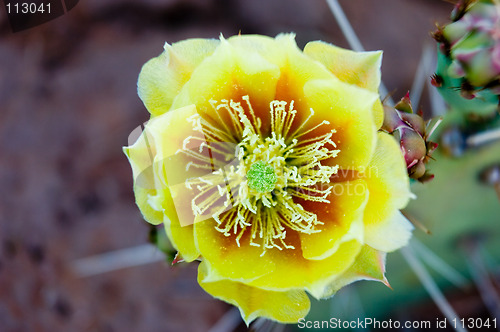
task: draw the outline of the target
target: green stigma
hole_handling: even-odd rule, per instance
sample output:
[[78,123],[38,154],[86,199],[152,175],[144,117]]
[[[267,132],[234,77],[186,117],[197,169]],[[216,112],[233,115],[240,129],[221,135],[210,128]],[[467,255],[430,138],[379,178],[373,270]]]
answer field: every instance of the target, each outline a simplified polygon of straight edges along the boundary
[[273,190],[278,179],[276,174],[273,168],[268,164],[263,161],[257,161],[251,165],[246,175],[248,180],[248,186],[252,189],[258,192],[263,193],[270,192]]

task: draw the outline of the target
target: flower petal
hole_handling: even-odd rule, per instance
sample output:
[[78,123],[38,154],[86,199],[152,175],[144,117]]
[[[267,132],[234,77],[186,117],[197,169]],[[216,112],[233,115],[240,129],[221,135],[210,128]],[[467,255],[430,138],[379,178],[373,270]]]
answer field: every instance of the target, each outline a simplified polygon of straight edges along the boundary
[[376,126],[371,114],[374,104],[378,102],[378,94],[342,82],[335,78],[327,80],[311,80],[304,87],[308,105],[313,109],[316,117],[330,122],[329,127],[337,130],[332,138],[340,152],[336,157],[327,162],[333,165],[339,165],[341,169],[352,170],[360,170],[366,167],[370,161],[375,148],[376,140]]
[[326,287],[323,296],[325,298],[332,296],[341,288],[356,281],[363,280],[370,280],[379,281],[387,285],[389,285],[385,277],[385,263],[386,253],[378,251],[366,245],[364,245],[356,258],[355,262],[340,276],[337,278]]
[[303,53],[320,62],[338,78],[342,81],[349,84],[353,84],[376,93],[378,93],[381,77],[382,51],[366,52],[357,52],[339,47],[320,41],[314,41],[306,44]]
[[199,113],[205,118],[210,119],[220,128],[232,122],[227,118],[221,118],[221,114],[215,111],[209,101],[233,100],[240,101],[242,96],[249,95],[252,106],[257,115],[261,117],[269,117],[269,104],[274,98],[276,86],[280,73],[278,66],[270,62],[258,53],[234,45],[226,40],[222,39],[219,46],[211,56],[205,59],[196,69],[187,83],[174,101],[174,107],[181,107],[191,104],[195,104]]
[[[341,244],[335,253],[323,260],[309,260],[304,258],[300,248],[300,239],[290,241],[296,245],[295,251],[289,249],[281,251],[273,250],[266,252],[265,256],[269,255],[276,264],[275,268],[272,272],[254,280],[248,282],[247,284],[265,289],[274,290],[286,290],[296,288],[305,288],[312,295],[316,298],[321,298],[325,287],[334,279],[344,272],[354,261],[361,248],[361,244],[355,240],[348,241]],[[287,243],[293,237],[287,234]]]
[[365,226],[365,242],[372,247],[385,252],[391,252],[407,245],[412,235],[413,226],[406,217],[404,217],[400,211],[395,211],[393,215],[377,225],[369,224]]
[[228,280],[210,281],[206,281],[207,271],[207,267],[203,261],[199,266],[198,281],[201,287],[210,294],[215,297],[232,304],[238,307],[243,318],[247,326],[257,317],[266,317],[284,323],[295,323],[309,313],[310,305],[309,298],[303,290],[275,291],[269,291],[246,285],[242,283]]
[[[367,89],[378,94],[379,87],[381,80],[381,71],[382,51],[368,52],[356,52],[320,41],[308,42],[304,48],[304,53],[315,60],[320,62],[338,78],[342,81],[349,84],[353,84],[361,88]],[[373,114],[377,128],[381,127],[383,120],[383,110],[382,105],[379,101],[373,104]]]
[[379,99],[378,101],[375,102],[373,108],[373,114],[376,128],[380,128],[382,126],[384,119],[384,109],[382,104]]
[[364,221],[365,227],[365,243],[378,250],[387,251],[392,251],[404,245],[411,235],[411,229],[405,221],[397,214],[399,209],[404,208],[412,196],[409,185],[409,180],[406,168],[406,164],[396,141],[389,135],[379,131],[376,151],[368,167],[362,176],[365,180],[368,186],[369,194],[369,199],[365,211]]
[[[182,227],[179,218],[183,218],[182,212],[188,211],[184,205],[186,201],[182,195],[190,195],[183,185],[182,180],[186,175],[185,160],[175,157],[177,151],[182,148],[185,137],[196,135],[187,118],[197,113],[194,105],[168,112],[153,118],[147,123],[143,132],[136,143],[124,149],[132,165],[134,176],[134,185],[137,203],[146,220],[154,224],[164,222],[167,234],[174,247],[179,251],[184,260],[191,261],[199,257],[199,253],[194,244],[193,231],[192,226]],[[190,170],[189,176],[196,175]],[[177,185],[173,182],[181,182]]]
[[124,147],[123,150],[131,165],[133,174],[134,184],[134,190],[136,202],[142,213],[146,221],[154,225],[157,225],[163,222],[163,214],[162,212],[152,208],[148,203],[149,199],[157,194],[157,190],[155,188],[155,176],[153,170],[153,160],[152,155],[155,155],[154,147],[149,146],[146,136],[143,132],[134,144],[128,147]]
[[231,37],[227,39],[230,44],[244,52],[257,53],[269,62],[281,66],[285,63],[286,55],[282,47],[280,47],[278,43],[283,39],[294,39],[294,34],[280,34],[275,38],[259,35],[246,35],[242,36],[240,35]]
[[276,89],[276,95],[275,99],[289,101],[294,100],[295,105],[298,112],[295,120],[301,123],[302,118],[306,118],[309,114],[309,107],[306,102],[305,97],[305,93],[304,86],[311,80],[327,80],[335,77],[326,68],[316,61],[313,61],[299,49],[294,39],[294,35],[279,35],[276,39],[278,47],[283,50],[285,55],[284,62],[280,63],[281,76]]
[[207,270],[205,280],[210,281],[217,281],[225,279],[246,282],[270,273],[275,270],[275,263],[270,255],[261,256],[262,252],[262,248],[250,245],[249,232],[247,231],[240,240],[240,247],[236,241],[236,235],[227,237],[221,232],[216,229],[217,224],[214,218],[194,223],[195,242],[197,247],[204,259]]
[[169,110],[174,99],[184,85],[189,79],[195,68],[208,56],[213,52],[219,43],[219,41],[214,39],[190,39],[172,44],[172,46],[165,44],[163,53],[159,56],[148,61],[143,67],[139,76],[138,83],[138,93],[149,112],[154,116],[164,113]]
[[159,195],[152,200],[157,199],[162,208],[164,225],[167,236],[173,247],[178,251],[184,262],[191,262],[199,258],[200,254],[196,247],[194,242],[193,229],[193,225],[184,225],[180,223],[177,213],[179,206],[175,204],[172,199],[168,188],[161,192],[164,195]]
[[287,244],[293,244],[296,249],[269,250],[262,256],[262,248],[249,245],[249,232],[246,232],[240,240],[241,246],[236,245],[235,236],[227,237],[215,229],[217,223],[213,220],[205,220],[194,224],[196,245],[204,259],[207,268],[205,279],[207,281],[214,282],[227,279],[233,281],[241,282],[247,285],[269,290],[280,291],[298,288],[306,289],[314,296],[321,293],[326,285],[350,266],[361,248],[361,244],[355,240],[347,241],[341,244],[335,253],[323,260],[309,260],[304,258],[300,246],[299,235],[292,231],[288,232],[285,240]]
[[363,243],[363,214],[368,198],[368,192],[366,183],[362,180],[354,180],[356,181],[341,182],[333,184],[332,193],[326,198],[331,202],[327,203],[308,201],[303,201],[297,202],[309,211],[314,211],[320,221],[324,224],[315,227],[320,232],[309,234],[300,234],[301,246],[303,252],[303,256],[307,259],[322,260],[332,255],[339,247],[341,243],[355,239]]

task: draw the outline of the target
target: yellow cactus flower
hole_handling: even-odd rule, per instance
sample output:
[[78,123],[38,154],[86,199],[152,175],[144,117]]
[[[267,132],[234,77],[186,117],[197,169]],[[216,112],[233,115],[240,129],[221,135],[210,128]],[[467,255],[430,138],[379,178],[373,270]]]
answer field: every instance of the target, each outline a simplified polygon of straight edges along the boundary
[[152,224],[164,224],[169,239],[185,262],[200,260],[198,281],[202,288],[215,297],[237,306],[247,324],[257,317],[265,317],[281,322],[296,322],[308,313],[310,304],[306,291],[317,299],[329,297],[346,284],[363,278],[387,282],[384,275],[385,253],[403,247],[410,238],[412,227],[399,211],[406,205],[411,195],[405,163],[398,145],[389,135],[378,131],[383,121],[383,111],[379,96],[381,52],[356,53],[321,42],[310,42],[300,51],[292,34],[283,34],[273,38],[262,36],[236,36],[221,40],[192,39],[165,46],[164,52],[144,65],[138,80],[138,93],[152,116],[137,141],[124,149],[133,169],[136,201],[145,219]]

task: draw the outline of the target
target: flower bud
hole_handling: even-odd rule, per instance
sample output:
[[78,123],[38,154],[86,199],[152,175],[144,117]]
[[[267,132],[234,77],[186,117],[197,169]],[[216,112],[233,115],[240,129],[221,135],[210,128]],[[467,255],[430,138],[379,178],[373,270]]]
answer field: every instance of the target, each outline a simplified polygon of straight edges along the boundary
[[438,29],[433,35],[439,46],[437,73],[432,78],[433,85],[438,88],[443,97],[452,108],[470,113],[472,112],[482,116],[491,114],[498,108],[500,84],[500,4],[492,0],[461,0],[456,5],[451,15],[452,23]]
[[426,164],[437,147],[438,144],[427,140],[433,129],[429,130],[430,120],[426,124],[423,119],[419,114],[414,113],[408,92],[395,107],[384,105],[384,121],[381,130],[393,135],[399,142],[407,167],[409,177],[422,182],[430,181],[434,177],[426,171]]

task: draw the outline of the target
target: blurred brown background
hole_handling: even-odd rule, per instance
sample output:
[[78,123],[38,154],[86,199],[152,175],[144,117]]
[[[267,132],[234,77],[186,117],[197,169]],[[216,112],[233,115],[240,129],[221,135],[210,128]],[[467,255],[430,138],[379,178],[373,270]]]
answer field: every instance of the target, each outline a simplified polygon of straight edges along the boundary
[[[165,41],[170,43],[187,38],[254,33],[273,36],[281,32],[295,32],[301,48],[307,41],[319,39],[348,47],[325,1],[321,0],[124,0],[81,0],[77,6],[63,17],[29,30],[11,33],[4,8],[0,8],[0,331],[208,331],[230,307],[206,295],[196,283],[196,264],[174,266],[160,262],[120,270],[86,278],[79,277],[68,267],[75,259],[147,243],[149,230],[134,203],[131,169],[121,149],[132,130],[148,119],[148,113],[137,96],[136,81],[142,64],[160,53]],[[437,20],[444,23],[452,5],[440,0],[345,0],[341,2],[366,50],[384,50],[383,80],[397,99],[410,88],[424,43],[432,43],[429,33]]]

